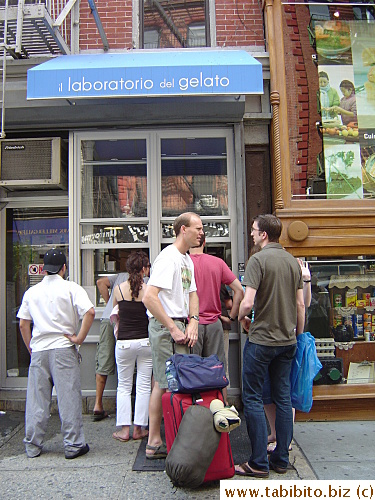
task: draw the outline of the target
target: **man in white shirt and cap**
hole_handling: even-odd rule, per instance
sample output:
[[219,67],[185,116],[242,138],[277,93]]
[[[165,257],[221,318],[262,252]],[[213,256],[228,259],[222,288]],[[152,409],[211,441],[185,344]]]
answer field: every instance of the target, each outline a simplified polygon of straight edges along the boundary
[[51,248],[44,256],[44,270],[47,274],[40,283],[29,288],[25,293],[17,316],[20,320],[20,329],[22,337],[31,356],[28,379],[25,421],[25,443],[26,453],[29,458],[38,457],[41,453],[50,413],[53,385],[56,390],[66,459],[73,459],[86,454],[90,449],[84,438],[82,416],[82,402],[78,346],[82,344],[86,337],[95,317],[95,310],[85,290],[75,282],[65,281],[66,263],[65,253],[56,248]]

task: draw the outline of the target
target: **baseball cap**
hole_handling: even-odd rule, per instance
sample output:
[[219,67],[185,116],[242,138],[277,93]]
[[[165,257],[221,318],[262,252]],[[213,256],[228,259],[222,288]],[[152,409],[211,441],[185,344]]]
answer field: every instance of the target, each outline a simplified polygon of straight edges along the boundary
[[66,258],[64,252],[56,248],[52,248],[45,253],[44,258],[44,264],[43,271],[47,271],[52,274],[57,274],[60,270],[65,263],[66,265]]

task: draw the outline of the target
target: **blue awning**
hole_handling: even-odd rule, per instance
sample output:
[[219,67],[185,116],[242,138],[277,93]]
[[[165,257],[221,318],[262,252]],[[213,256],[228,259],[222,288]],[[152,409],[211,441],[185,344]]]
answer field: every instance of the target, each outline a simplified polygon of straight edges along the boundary
[[128,97],[189,96],[263,94],[262,64],[244,50],[206,50],[184,49],[185,50],[131,51],[125,53],[72,55],[60,56],[27,70],[27,99],[70,99],[114,97]]

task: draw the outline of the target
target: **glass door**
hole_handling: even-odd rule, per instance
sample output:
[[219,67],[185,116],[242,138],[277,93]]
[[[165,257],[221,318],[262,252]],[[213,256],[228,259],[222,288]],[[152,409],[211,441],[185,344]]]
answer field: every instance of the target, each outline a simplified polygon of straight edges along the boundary
[[68,241],[69,237],[68,220],[68,207],[46,207],[22,208],[6,208],[6,245],[5,256],[6,264],[5,268],[6,306],[6,331],[5,338],[6,386],[20,385],[16,378],[27,377],[30,358],[19,331],[19,321],[16,316],[26,290],[43,279],[43,258],[46,251],[52,247],[59,247],[66,253],[68,268],[69,264]]

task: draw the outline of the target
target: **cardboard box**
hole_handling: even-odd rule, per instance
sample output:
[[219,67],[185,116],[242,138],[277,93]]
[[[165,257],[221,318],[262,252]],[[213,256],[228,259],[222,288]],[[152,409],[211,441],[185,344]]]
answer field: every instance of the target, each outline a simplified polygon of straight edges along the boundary
[[363,308],[367,306],[365,305],[369,305],[366,302],[366,300],[362,300],[362,299],[360,300],[356,300],[356,307],[359,308]]
[[348,307],[356,307],[357,297],[357,289],[350,289],[346,292],[345,299],[345,306]]
[[370,300],[371,294],[369,293],[363,293],[362,296],[362,300],[365,300],[366,304],[364,305],[369,306],[370,304]]

